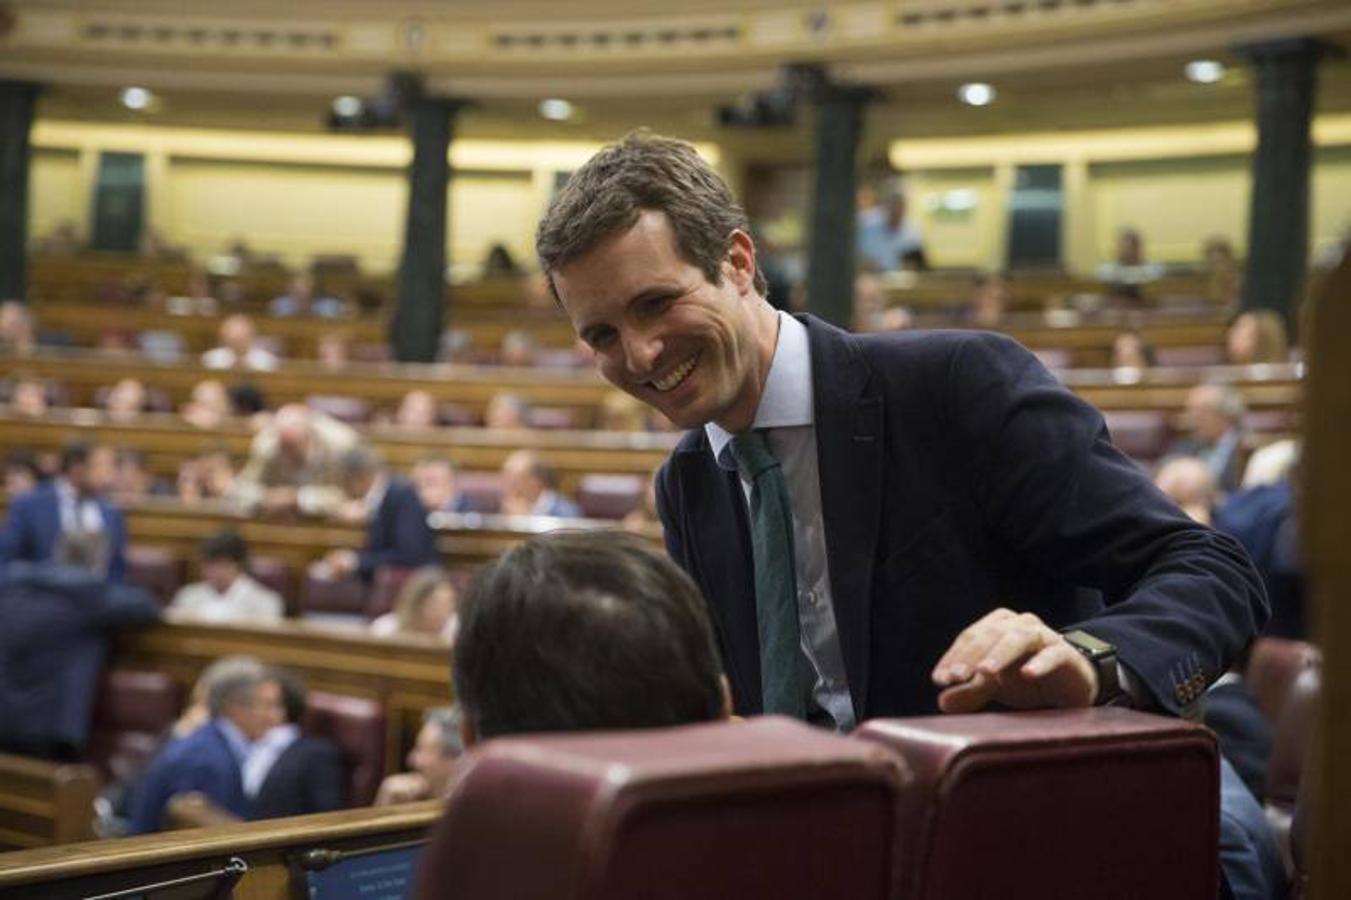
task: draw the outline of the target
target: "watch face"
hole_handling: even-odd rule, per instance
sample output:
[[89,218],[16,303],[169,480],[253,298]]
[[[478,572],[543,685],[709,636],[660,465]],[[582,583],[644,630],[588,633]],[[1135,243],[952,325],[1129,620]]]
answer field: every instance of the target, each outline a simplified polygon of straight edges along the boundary
[[1072,644],[1082,651],[1095,658],[1102,656],[1114,654],[1115,650],[1114,646],[1083,631],[1073,631],[1065,634],[1065,638]]

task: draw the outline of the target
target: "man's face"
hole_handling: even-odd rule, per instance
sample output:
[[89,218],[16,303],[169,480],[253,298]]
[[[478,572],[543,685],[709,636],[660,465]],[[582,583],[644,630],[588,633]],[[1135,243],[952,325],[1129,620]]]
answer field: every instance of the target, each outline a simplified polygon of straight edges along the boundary
[[611,238],[551,274],[556,291],[579,336],[593,349],[599,369],[609,382],[655,408],[680,427],[693,428],[713,420],[734,431],[745,430],[753,418],[777,336],[775,313],[754,290],[754,249],[747,235],[734,231],[719,285],[710,283],[701,270],[678,255],[674,233],[664,213],[645,210],[631,230]]
[[429,721],[421,728],[413,748],[409,753],[407,761],[410,768],[424,777],[432,789],[432,796],[440,796],[451,776],[456,760],[444,752],[439,725]]
[[238,729],[251,741],[256,741],[272,728],[285,723],[285,710],[280,683],[273,681],[264,681],[256,688],[251,698],[231,705],[228,715]]
[[223,593],[228,590],[240,574],[240,567],[234,560],[226,558],[203,560],[201,568],[203,578],[217,593]]
[[441,509],[447,506],[454,496],[454,480],[453,469],[442,463],[422,463],[413,468],[412,479],[419,497],[425,507],[430,510]]

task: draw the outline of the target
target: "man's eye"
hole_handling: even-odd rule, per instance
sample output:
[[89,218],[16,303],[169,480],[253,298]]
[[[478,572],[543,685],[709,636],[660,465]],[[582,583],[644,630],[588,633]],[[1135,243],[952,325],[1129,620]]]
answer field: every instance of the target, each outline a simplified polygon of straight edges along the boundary
[[611,330],[593,331],[585,337],[585,342],[595,350],[602,350],[614,342],[614,332]]
[[648,314],[655,314],[659,313],[669,306],[673,298],[665,295],[650,298],[644,301],[643,306],[644,312]]

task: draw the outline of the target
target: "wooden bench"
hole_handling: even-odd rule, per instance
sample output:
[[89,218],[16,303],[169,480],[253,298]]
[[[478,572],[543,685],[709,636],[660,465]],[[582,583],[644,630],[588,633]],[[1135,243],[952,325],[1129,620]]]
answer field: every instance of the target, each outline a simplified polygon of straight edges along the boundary
[[[72,900],[219,871],[238,858],[247,868],[230,896],[252,900],[290,900],[308,895],[300,865],[303,855],[315,850],[350,854],[423,842],[442,811],[439,800],[388,807],[363,809],[45,848],[0,855],[0,894],[10,900]],[[154,897],[204,897],[210,895],[209,882],[202,882]]]
[[94,801],[102,780],[92,766],[64,764],[0,753],[0,851],[21,849],[93,839]]

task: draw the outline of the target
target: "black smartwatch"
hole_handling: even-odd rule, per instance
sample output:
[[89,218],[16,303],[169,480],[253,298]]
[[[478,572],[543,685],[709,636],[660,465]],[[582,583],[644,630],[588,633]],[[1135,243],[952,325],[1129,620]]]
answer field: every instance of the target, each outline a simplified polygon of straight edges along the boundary
[[1093,667],[1097,675],[1097,692],[1094,702],[1094,706],[1123,705],[1127,697],[1120,680],[1116,650],[1115,646],[1099,639],[1081,630],[1074,630],[1062,634],[1066,641],[1087,659]]

